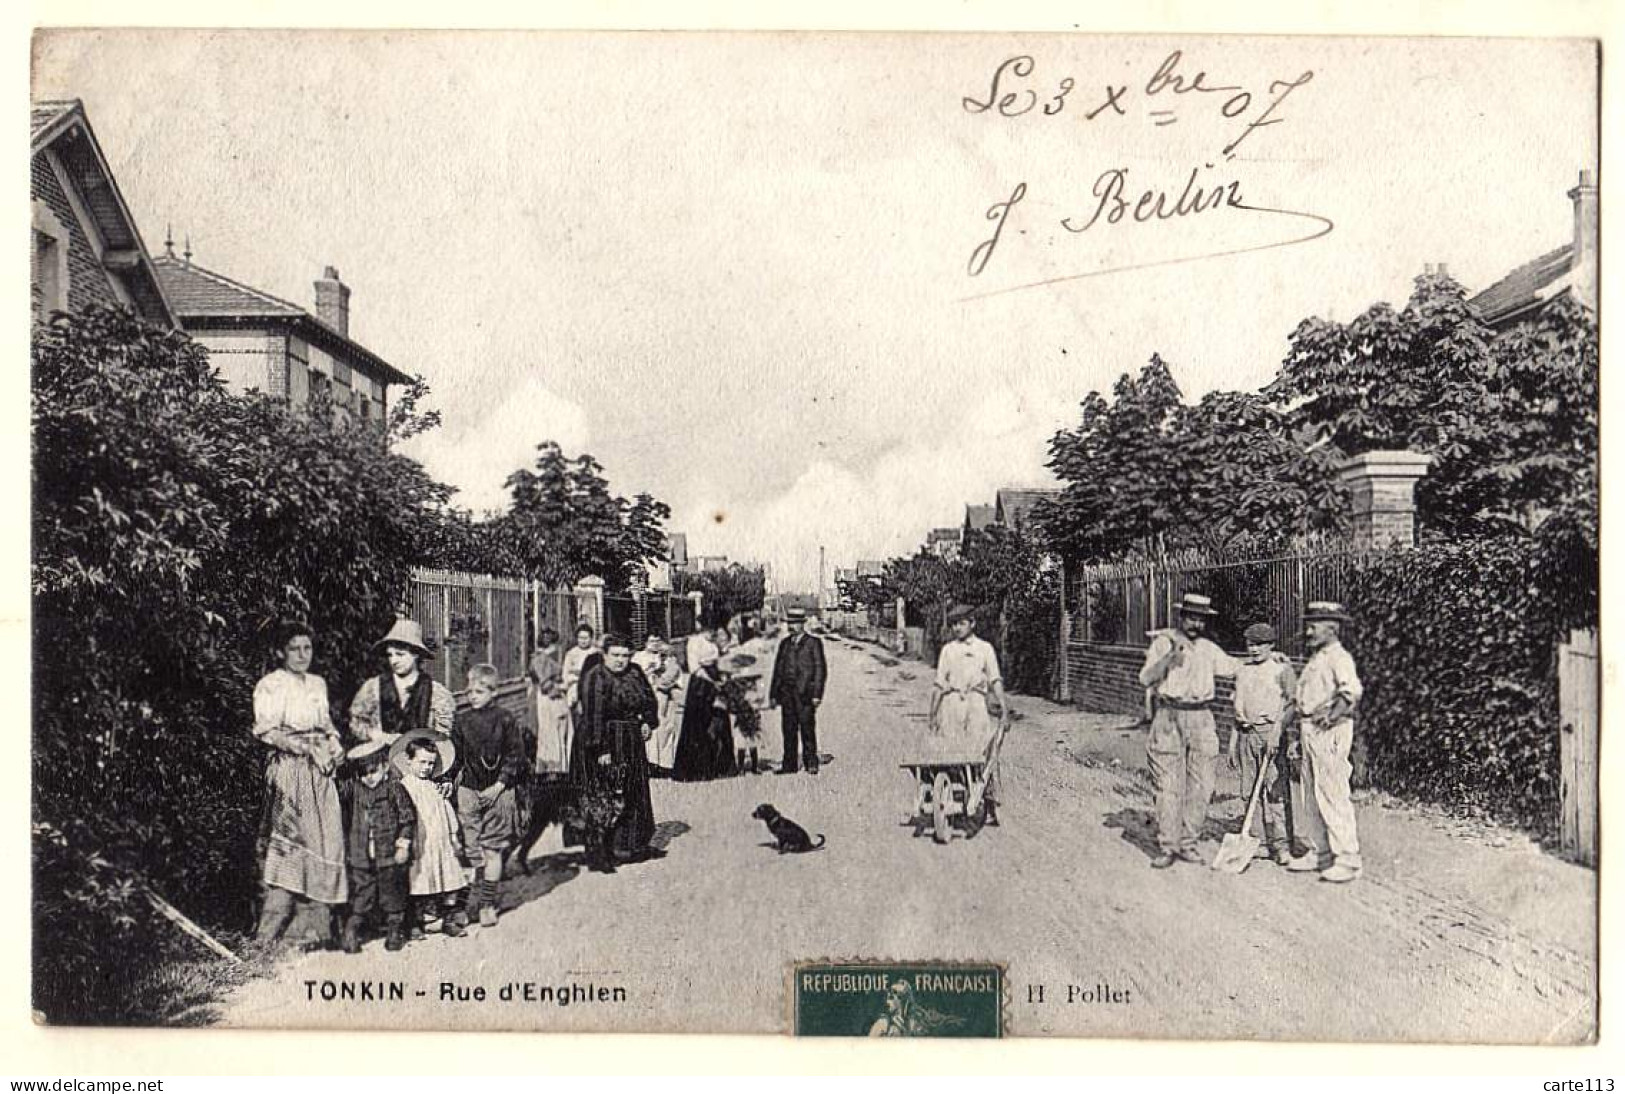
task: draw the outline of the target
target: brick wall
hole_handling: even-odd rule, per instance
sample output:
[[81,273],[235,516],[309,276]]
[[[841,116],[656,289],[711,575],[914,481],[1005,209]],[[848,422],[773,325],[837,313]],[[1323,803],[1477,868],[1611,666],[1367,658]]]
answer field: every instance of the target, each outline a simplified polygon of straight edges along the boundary
[[109,274],[99,261],[46,155],[43,151],[31,159],[31,196],[46,205],[68,231],[68,270],[67,311],[80,312],[92,305],[118,306],[121,302],[113,287]]
[[[1144,663],[1145,651],[1140,647],[1072,642],[1068,646],[1068,677],[1071,684],[1073,704],[1083,709],[1097,712],[1144,715],[1144,690],[1139,683],[1138,674]],[[1233,680],[1221,677],[1216,680],[1214,708],[1221,744],[1225,743],[1233,726]],[[1294,669],[1301,673],[1303,664],[1294,660]]]

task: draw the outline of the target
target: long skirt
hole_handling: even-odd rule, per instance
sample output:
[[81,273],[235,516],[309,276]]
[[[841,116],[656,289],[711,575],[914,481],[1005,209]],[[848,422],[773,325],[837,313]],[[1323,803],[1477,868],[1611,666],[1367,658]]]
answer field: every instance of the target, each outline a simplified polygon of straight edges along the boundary
[[654,835],[655,826],[646,753],[638,721],[612,721],[608,723],[610,739],[610,761],[606,766],[584,757],[570,772],[572,800],[569,808],[566,841],[575,833],[589,847],[607,835],[612,853],[622,857],[636,856],[647,848]]
[[324,904],[342,904],[349,898],[340,803],[334,777],[322,774],[309,758],[277,752],[266,769],[267,797],[262,833],[264,841],[263,884]]
[[538,773],[565,772],[569,766],[571,725],[570,707],[564,699],[536,693],[537,738],[536,753],[533,759],[533,770]]

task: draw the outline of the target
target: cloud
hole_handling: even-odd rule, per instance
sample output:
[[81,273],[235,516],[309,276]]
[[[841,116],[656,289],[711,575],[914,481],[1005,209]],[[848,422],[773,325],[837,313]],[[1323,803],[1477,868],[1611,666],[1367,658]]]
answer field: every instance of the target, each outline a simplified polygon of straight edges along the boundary
[[881,559],[914,553],[932,527],[961,525],[966,504],[991,504],[998,487],[1050,482],[1045,462],[1048,440],[1059,423],[1052,419],[1054,400],[1040,401],[1039,392],[1003,385],[943,423],[940,431],[892,447],[867,468],[851,468],[834,459],[813,460],[784,492],[760,502],[733,501],[703,487],[692,502],[675,506],[670,529],[687,533],[690,553],[768,562],[781,590],[813,589],[817,582],[819,546],[826,548],[826,582],[836,566],[850,566],[860,559]]
[[591,437],[585,408],[550,391],[539,379],[531,377],[500,393],[500,400],[480,414],[462,416],[400,445],[400,452],[419,460],[438,479],[459,488],[453,503],[478,513],[503,507],[508,499],[502,484],[510,473],[529,464],[537,444],[549,440],[559,443],[568,454],[586,450]]

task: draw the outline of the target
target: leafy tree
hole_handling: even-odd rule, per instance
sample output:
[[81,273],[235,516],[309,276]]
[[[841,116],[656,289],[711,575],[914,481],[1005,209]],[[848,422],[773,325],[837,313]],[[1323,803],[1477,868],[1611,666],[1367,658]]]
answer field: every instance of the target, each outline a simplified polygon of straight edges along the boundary
[[118,1008],[153,995],[147,980],[169,929],[154,927],[142,891],[149,885],[206,925],[228,931],[250,923],[265,750],[250,735],[252,685],[271,665],[267,643],[271,622],[288,615],[309,620],[318,635],[318,662],[339,716],[369,664],[366,651],[403,603],[412,568],[436,539],[450,491],[409,459],[393,454],[375,431],[349,428],[321,408],[300,414],[265,396],[232,396],[213,374],[206,352],[181,333],[146,327],[126,312],[97,310],[34,327],[33,768],[36,875],[36,1005],[57,1021],[129,1021]]
[[1254,393],[1211,393],[1194,406],[1187,405],[1166,363],[1155,354],[1137,377],[1120,376],[1110,401],[1093,391],[1082,401],[1079,427],[1058,432],[1050,443],[1050,467],[1067,484],[1058,499],[1047,500],[1033,511],[1038,526],[1059,551],[1076,560],[1107,559],[1129,552],[1156,553],[1186,546],[1223,544],[1245,536],[1279,541],[1336,526],[1340,495],[1332,472],[1334,454],[1307,450],[1297,439],[1291,421]]
[[1499,334],[1484,325],[1468,303],[1461,286],[1445,275],[1423,274],[1403,312],[1379,302],[1345,325],[1322,319],[1305,320],[1294,333],[1281,372],[1264,392],[1298,429],[1322,434],[1338,454],[1354,455],[1377,449],[1408,448],[1433,455],[1436,462],[1418,489],[1418,516],[1425,532],[1447,536],[1531,533],[1558,510],[1580,517],[1595,509],[1597,438],[1597,340],[1594,320],[1586,309],[1567,297],[1554,302],[1531,319]]
[[514,472],[505,483],[512,498],[508,512],[498,520],[494,534],[504,553],[519,563],[525,572],[552,585],[566,585],[589,575],[602,576],[611,592],[624,589],[643,566],[665,556],[664,522],[670,515],[669,507],[644,493],[629,501],[611,493],[600,466],[589,454],[569,459],[555,442],[539,443],[534,466]]
[[721,569],[690,572],[680,571],[674,575],[674,593],[682,597],[698,591],[702,598],[702,616],[698,624],[707,628],[725,625],[734,615],[761,610],[765,602],[766,586],[765,570],[761,567],[734,563]]

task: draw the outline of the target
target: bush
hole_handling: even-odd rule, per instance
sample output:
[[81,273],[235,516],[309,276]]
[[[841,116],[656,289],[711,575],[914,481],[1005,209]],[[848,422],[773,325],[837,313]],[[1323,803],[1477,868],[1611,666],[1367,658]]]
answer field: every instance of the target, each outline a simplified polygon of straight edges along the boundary
[[[1571,608],[1588,600],[1583,594],[1555,597],[1550,578],[1554,561],[1551,544],[1526,538],[1502,539],[1443,545],[1373,559],[1354,576],[1348,606],[1361,625],[1352,646],[1366,690],[1357,720],[1365,740],[1372,783],[1392,792],[1523,825],[1541,835],[1553,834],[1559,814],[1559,725],[1555,649],[1570,627],[1586,624]],[[1596,587],[1593,582],[1589,602],[1595,611]],[[1584,584],[1583,569],[1572,584]]]
[[448,492],[412,461],[390,454],[378,432],[340,427],[331,413],[294,414],[267,396],[230,396],[210,370],[206,353],[182,333],[146,327],[125,312],[95,311],[37,326],[34,333],[34,621],[35,1006],[52,1023],[151,1021],[165,1014],[157,998],[142,1012],[109,986],[151,983],[174,931],[155,920],[139,887],[145,883],[210,930],[248,930],[258,885],[254,846],[260,819],[266,750],[250,736],[252,685],[271,665],[267,637],[279,617],[303,617],[318,631],[318,672],[326,678],[338,719],[370,665],[365,651],[396,615],[422,544],[436,542]]

